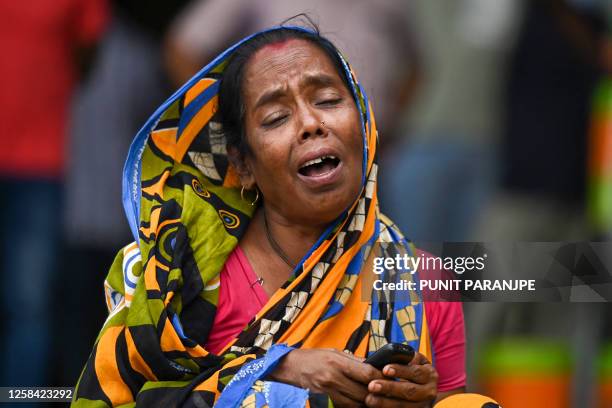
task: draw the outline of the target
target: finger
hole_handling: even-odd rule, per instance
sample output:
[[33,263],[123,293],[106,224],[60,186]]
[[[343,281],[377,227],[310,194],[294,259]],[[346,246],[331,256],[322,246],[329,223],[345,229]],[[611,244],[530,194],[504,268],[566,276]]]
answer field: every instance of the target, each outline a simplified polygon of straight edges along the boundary
[[380,379],[384,377],[381,371],[368,364],[354,360],[346,360],[346,365],[343,366],[343,372],[345,375],[353,380],[366,385],[371,381],[375,379]]
[[363,362],[365,359],[366,358],[358,357],[349,352],[344,352],[336,350],[334,351],[345,357],[358,362]]
[[332,400],[334,406],[343,407],[353,407],[358,406],[363,403],[363,400],[358,401],[346,396],[337,390],[336,391],[328,392],[328,394]]
[[423,403],[403,401],[398,399],[381,396],[373,394],[368,394],[365,400],[366,407],[373,408],[421,408],[424,406]]
[[435,382],[437,385],[438,375],[437,371],[431,364],[421,365],[412,365],[390,364],[383,368],[383,374],[388,377],[398,378],[411,381],[418,384],[426,384],[430,382]]
[[337,390],[345,396],[362,403],[368,393],[367,389],[367,385],[370,380],[360,380],[354,377],[359,377],[360,373],[355,373],[356,369],[358,372],[364,364],[353,359],[339,356],[330,363],[338,370],[332,377],[328,379],[328,383],[333,385],[333,389]]
[[365,358],[363,357],[359,357],[354,355],[350,353],[342,353],[344,354],[348,357],[355,361],[359,362],[361,363],[365,361]]
[[337,380],[337,382],[333,389],[337,390],[338,393],[351,400],[355,405],[355,401],[362,404],[368,394],[368,388],[364,384],[354,381],[347,377],[340,375]]
[[412,360],[409,364],[410,365],[416,365],[431,364],[429,360],[422,354],[418,352],[416,352]]
[[374,380],[368,386],[368,390],[373,394],[415,402],[428,401],[433,400],[436,396],[437,389],[436,385],[432,383],[424,385],[420,384],[416,384],[409,381],[379,380]]

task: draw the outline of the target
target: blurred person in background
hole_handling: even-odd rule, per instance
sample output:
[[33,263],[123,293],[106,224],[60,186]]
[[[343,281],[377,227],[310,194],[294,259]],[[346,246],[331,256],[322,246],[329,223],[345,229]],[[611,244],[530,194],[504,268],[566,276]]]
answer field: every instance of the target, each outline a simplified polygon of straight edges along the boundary
[[[124,220],[124,213],[121,203],[121,171],[132,137],[143,124],[152,110],[162,102],[172,90],[162,64],[161,47],[168,25],[188,1],[150,1],[145,8],[141,2],[132,0],[114,0],[111,21],[100,44],[96,60],[87,80],[78,90],[72,105],[70,132],[70,154],[66,179],[65,223],[66,245],[61,272],[61,282],[71,282],[70,288],[62,284],[56,291],[61,294],[63,319],[55,325],[55,341],[59,352],[54,355],[55,376],[54,382],[61,385],[75,383],[82,368],[82,362],[90,352],[89,344],[93,341],[106,314],[101,302],[103,295],[99,285],[108,267],[114,259],[117,247],[124,246],[130,239],[129,227]],[[83,302],[83,293],[99,294],[100,302]],[[69,348],[61,346],[70,338],[85,339]]]
[[58,252],[61,233],[61,210],[62,188],[65,171],[66,132],[70,99],[81,69],[87,65],[107,20],[107,6],[105,0],[61,0],[50,2],[5,0],[0,2],[0,14],[4,18],[0,27],[0,45],[4,55],[0,70],[2,85],[0,101],[0,229],[2,252],[1,273],[2,281],[1,328],[2,369],[0,376],[0,386],[48,385],[48,364],[51,353],[50,342],[51,323],[59,317],[51,306],[60,302],[51,289],[51,284],[57,277]]
[[510,0],[416,0],[411,2],[413,30],[417,35],[416,43],[423,73],[404,123],[403,138],[395,140],[382,158],[385,177],[382,181],[381,191],[386,207],[382,209],[408,232],[411,239],[419,241],[462,241],[472,236],[475,224],[486,200],[492,193],[494,185],[495,153],[501,134],[502,94],[506,71],[506,62],[518,24],[522,1]]
[[593,236],[586,225],[585,206],[588,131],[592,96],[602,72],[600,62],[601,44],[600,39],[604,33],[605,24],[601,7],[607,3],[588,0],[539,0],[529,2],[515,52],[510,63],[510,74],[506,87],[506,111],[501,149],[500,174],[500,191],[484,218],[483,235],[492,239],[547,241],[564,240],[587,240]]
[[[509,75],[504,94],[506,108],[500,150],[498,191],[485,210],[477,233],[478,239],[499,242],[544,241],[588,241],[597,235],[588,224],[585,211],[587,172],[588,132],[593,93],[605,67],[605,9],[610,7],[610,1],[584,0],[538,0],[526,3],[523,20],[509,67]],[[533,339],[556,339],[565,344],[575,357],[572,386],[574,406],[591,406],[595,361],[601,339],[602,309],[596,304],[559,304],[474,305],[470,317],[472,333],[470,347],[479,348],[487,338],[507,336],[528,336]]]
[[[507,65],[521,21],[523,2],[512,0],[442,0],[438,1],[416,0],[412,2],[412,19],[422,71],[412,104],[406,112],[402,125],[403,137],[390,141],[382,156],[381,202],[385,205],[381,208],[417,242],[465,241],[472,238],[476,232],[479,217],[494,193],[497,151],[503,131],[503,94],[507,73]],[[470,314],[472,305],[466,305],[466,323],[468,339],[468,381],[472,382],[474,361],[483,343],[476,337],[471,337],[471,325],[483,331]]]
[[277,24],[287,18],[306,12],[315,19],[324,34],[342,50],[360,75],[370,99],[377,111],[377,126],[383,138],[390,138],[397,128],[399,115],[409,102],[417,79],[418,67],[410,21],[410,4],[402,0],[317,0],[306,2],[295,0],[265,0],[256,2],[245,0],[197,0],[177,19],[168,38],[166,49],[166,63],[176,85],[182,84],[202,67],[228,43],[255,31]]
[[[586,157],[586,137],[591,97],[604,56],[601,38],[601,6],[610,7],[611,2],[543,0],[525,2],[517,1],[462,0],[458,1],[414,1],[413,18],[423,75],[407,120],[406,141],[403,148],[395,148],[382,164],[388,166],[381,190],[386,212],[417,241],[457,241],[474,239],[496,241],[588,239],[584,215],[584,200]],[[576,400],[584,403],[592,375],[584,371],[592,368],[593,357],[583,353],[597,341],[596,328],[585,327],[590,323],[599,324],[598,315],[575,304],[569,310],[552,307],[513,307],[503,304],[470,304],[466,312],[469,354],[474,357],[490,337],[506,335],[510,324],[514,333],[546,335],[557,331],[566,340],[570,340],[568,333],[581,333],[574,350],[581,350],[575,377]],[[385,191],[406,191],[403,197],[385,195]],[[495,193],[498,184],[503,185],[502,193]]]

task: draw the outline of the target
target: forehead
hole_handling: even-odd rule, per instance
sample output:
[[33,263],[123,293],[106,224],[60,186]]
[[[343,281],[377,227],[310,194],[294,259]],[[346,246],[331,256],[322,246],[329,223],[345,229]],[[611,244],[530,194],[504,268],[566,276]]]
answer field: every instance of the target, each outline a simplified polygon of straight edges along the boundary
[[291,81],[297,81],[300,77],[316,73],[325,74],[336,79],[341,83],[340,75],[331,59],[320,47],[309,41],[301,39],[291,39],[280,42],[273,43],[265,46],[256,52],[248,61],[245,71],[243,90],[246,95],[260,94],[270,87],[284,85]]

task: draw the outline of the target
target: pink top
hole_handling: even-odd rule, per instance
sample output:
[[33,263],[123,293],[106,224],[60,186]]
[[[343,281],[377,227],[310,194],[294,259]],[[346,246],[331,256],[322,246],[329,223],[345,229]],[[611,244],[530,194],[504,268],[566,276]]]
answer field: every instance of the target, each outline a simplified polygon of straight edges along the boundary
[[[218,306],[213,326],[205,347],[213,353],[218,353],[230,341],[234,339],[264,305],[269,297],[257,281],[257,277],[243,251],[238,246],[230,255],[220,274],[220,289]],[[465,338],[462,305],[458,302],[426,302],[425,307],[435,358],[436,366],[439,376],[438,391],[447,391],[465,386],[466,380],[465,367]]]

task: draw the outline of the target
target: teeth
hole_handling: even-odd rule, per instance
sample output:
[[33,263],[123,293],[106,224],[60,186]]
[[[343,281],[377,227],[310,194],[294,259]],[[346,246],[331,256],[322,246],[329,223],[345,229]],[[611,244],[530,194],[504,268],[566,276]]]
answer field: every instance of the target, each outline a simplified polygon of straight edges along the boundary
[[312,165],[317,164],[322,162],[322,158],[318,158],[311,160],[305,163],[302,167],[302,168],[305,167]]
[[300,168],[303,168],[312,165],[320,163],[324,160],[327,159],[336,159],[336,157],[334,156],[329,155],[327,156],[323,156],[309,161],[303,164]]

